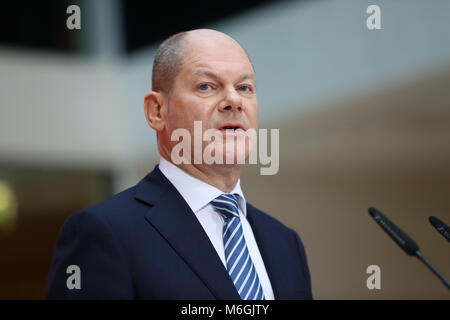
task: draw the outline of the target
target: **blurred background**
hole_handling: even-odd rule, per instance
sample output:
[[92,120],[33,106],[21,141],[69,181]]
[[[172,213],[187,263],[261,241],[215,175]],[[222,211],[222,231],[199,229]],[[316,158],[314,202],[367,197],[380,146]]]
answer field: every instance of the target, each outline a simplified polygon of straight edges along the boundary
[[[405,0],[223,1],[182,3],[114,0],[59,1],[2,2],[0,26],[0,299],[40,299],[44,297],[47,274],[60,227],[69,215],[135,184],[158,163],[155,133],[146,124],[143,112],[143,97],[150,89],[151,67],[156,48],[163,39],[175,32],[204,27],[220,30],[237,39],[247,50],[256,69],[261,128],[280,128],[280,169],[277,175],[262,177],[256,164],[247,168],[241,180],[248,201],[279,219],[299,233],[305,245],[311,270],[314,298],[319,299],[450,299],[449,291],[416,259],[405,255],[372,220],[366,211],[369,206],[376,206],[418,242],[424,254],[446,277],[450,278],[449,243],[431,227],[427,220],[432,214],[450,223],[450,0]],[[73,3],[81,8],[81,30],[68,30],[66,8]],[[381,30],[368,30],[366,8],[374,3],[381,8]],[[366,267],[374,264],[381,267],[381,290],[368,290]]]

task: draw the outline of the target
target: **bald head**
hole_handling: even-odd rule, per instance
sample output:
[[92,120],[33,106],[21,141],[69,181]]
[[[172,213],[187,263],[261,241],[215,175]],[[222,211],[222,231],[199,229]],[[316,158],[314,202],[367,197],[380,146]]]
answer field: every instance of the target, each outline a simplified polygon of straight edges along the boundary
[[156,53],[153,65],[152,76],[152,91],[169,91],[174,79],[181,69],[183,60],[182,57],[182,48],[186,38],[187,32],[180,32],[166,39],[159,47]]
[[205,51],[209,46],[218,44],[230,47],[232,47],[246,55],[247,59],[249,59],[247,54],[240,44],[236,40],[221,32],[209,29],[198,29],[185,32],[181,32],[171,36],[162,42],[156,53],[153,65],[152,76],[152,91],[160,91],[169,92],[177,75],[181,71],[186,55],[197,50]]

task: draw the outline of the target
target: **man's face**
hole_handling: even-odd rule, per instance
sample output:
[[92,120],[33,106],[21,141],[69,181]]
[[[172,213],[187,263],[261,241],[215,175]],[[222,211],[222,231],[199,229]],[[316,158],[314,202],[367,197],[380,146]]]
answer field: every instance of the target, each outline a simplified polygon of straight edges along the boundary
[[[170,137],[173,130],[180,128],[188,129],[193,137],[194,133],[194,121],[202,121],[202,134],[205,130],[213,128],[221,130],[225,139],[225,127],[241,127],[233,131],[228,131],[226,134],[239,135],[249,129],[258,129],[258,104],[256,94],[256,87],[254,70],[246,54],[238,44],[231,40],[222,39],[218,41],[200,40],[192,44],[188,44],[185,49],[182,69],[175,79],[171,92],[167,97],[167,110],[163,137],[164,143],[172,146],[178,142],[170,142]],[[209,142],[202,144],[204,149]],[[248,148],[245,155],[248,156]]]

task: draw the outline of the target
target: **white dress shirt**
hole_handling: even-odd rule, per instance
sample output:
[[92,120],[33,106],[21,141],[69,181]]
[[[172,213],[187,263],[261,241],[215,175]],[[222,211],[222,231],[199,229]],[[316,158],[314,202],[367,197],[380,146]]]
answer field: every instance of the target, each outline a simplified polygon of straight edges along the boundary
[[[174,186],[182,196],[196,216],[209,238],[226,269],[226,264],[222,231],[223,233],[224,218],[214,209],[210,203],[214,199],[224,193],[217,188],[192,176],[183,170],[162,157],[160,159],[159,168],[164,175]],[[246,244],[260,281],[266,300],[274,300],[274,296],[271,284],[251,227],[246,217],[246,201],[240,186],[240,179],[230,193],[239,195],[239,213]]]

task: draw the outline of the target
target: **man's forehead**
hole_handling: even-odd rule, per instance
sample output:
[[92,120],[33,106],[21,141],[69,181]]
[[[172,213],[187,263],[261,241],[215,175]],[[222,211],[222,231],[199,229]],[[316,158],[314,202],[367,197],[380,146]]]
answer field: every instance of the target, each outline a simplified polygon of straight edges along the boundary
[[[218,72],[210,68],[204,67],[195,67],[192,73],[193,78],[194,77],[201,77],[203,76],[216,79],[220,79],[222,77],[223,73]],[[254,72],[248,72],[245,70],[241,71],[243,72],[239,72],[237,76],[239,80],[250,79],[250,80],[254,80],[256,79],[255,74]]]
[[249,58],[246,53],[242,48],[234,46],[232,47],[228,46],[208,45],[201,46],[199,45],[186,48],[183,53],[183,59],[186,63],[191,64],[205,64],[219,62],[234,64],[239,64],[243,65],[250,64]]
[[197,77],[204,76],[212,78],[221,78],[230,76],[234,79],[249,79],[256,81],[254,69],[246,52],[238,42],[229,36],[219,32],[210,30],[199,30],[188,33],[183,46],[183,63],[182,67],[183,73],[189,77]]
[[191,35],[187,35],[183,47],[183,55],[186,60],[197,59],[205,59],[231,61],[241,61],[248,60],[247,54],[240,44],[232,38],[224,35],[218,36],[201,37]]

